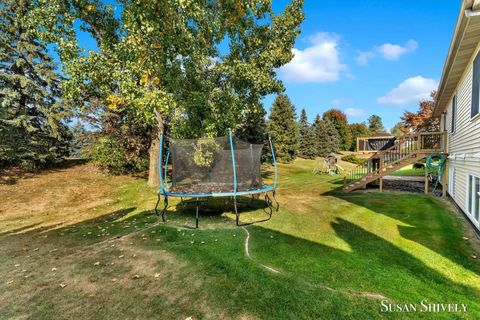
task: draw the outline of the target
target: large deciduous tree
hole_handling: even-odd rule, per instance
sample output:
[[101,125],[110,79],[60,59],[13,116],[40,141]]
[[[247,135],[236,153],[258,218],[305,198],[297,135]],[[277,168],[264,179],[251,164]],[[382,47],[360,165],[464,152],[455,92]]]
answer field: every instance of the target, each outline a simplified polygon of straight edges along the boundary
[[302,109],[301,112],[298,125],[299,127],[299,137],[298,152],[298,156],[307,159],[313,159],[317,156],[316,143],[316,137],[315,132],[312,126],[308,122],[307,115],[305,109]]
[[430,95],[431,99],[426,99],[419,102],[419,108],[417,112],[413,112],[405,111],[401,118],[404,122],[403,129],[404,132],[415,131],[413,132],[424,131],[436,131],[440,130],[439,118],[432,118],[433,113],[436,95],[436,91],[432,91]]
[[295,108],[286,94],[279,94],[273,102],[270,112],[268,124],[268,130],[274,140],[277,156],[280,161],[287,162],[294,160],[297,155],[298,139],[298,127],[296,121],[296,113]]
[[339,135],[340,139],[339,148],[342,150],[349,150],[351,146],[352,142],[352,136],[350,131],[348,125],[347,117],[345,113],[338,109],[331,109],[323,112],[323,120],[327,120],[331,122],[335,127]]
[[[203,135],[225,135],[228,128],[239,129],[245,117],[251,119],[262,112],[261,99],[268,94],[281,92],[283,88],[274,71],[291,60],[294,41],[300,31],[299,25],[303,19],[303,0],[292,0],[279,15],[273,13],[270,1],[257,0],[235,1],[161,1],[147,0],[143,1],[121,0],[123,11],[119,20],[114,19],[112,12],[99,4],[85,8],[100,17],[93,24],[89,23],[84,26],[93,33],[99,44],[98,52],[80,53],[66,61],[66,72],[69,76],[66,89],[72,102],[79,97],[84,101],[80,109],[85,117],[94,117],[105,128],[105,117],[110,128],[128,127],[127,135],[149,142],[149,184],[154,185],[158,182],[157,166],[159,145],[158,134],[167,131],[172,136],[195,137]],[[228,44],[228,50],[220,50],[220,44]],[[135,143],[140,146],[146,143]]]
[[66,114],[60,99],[62,95],[60,85],[61,77],[57,71],[57,67],[47,49],[47,45],[59,39],[56,35],[60,28],[56,25],[51,23],[51,17],[54,13],[46,2],[25,0],[20,1],[10,0],[4,0],[0,6],[0,165],[19,165],[31,169],[44,165],[57,162],[68,153],[68,130],[63,121]]

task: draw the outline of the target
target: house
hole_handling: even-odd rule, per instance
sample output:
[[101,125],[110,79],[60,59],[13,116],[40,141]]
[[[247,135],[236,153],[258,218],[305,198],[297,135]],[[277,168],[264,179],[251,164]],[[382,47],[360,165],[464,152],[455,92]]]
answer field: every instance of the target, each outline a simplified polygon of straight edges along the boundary
[[448,160],[448,193],[454,201],[471,221],[473,225],[480,229],[480,110],[479,105],[480,93],[480,0],[463,0],[441,78],[433,116],[441,119],[441,130],[448,131],[447,146]]

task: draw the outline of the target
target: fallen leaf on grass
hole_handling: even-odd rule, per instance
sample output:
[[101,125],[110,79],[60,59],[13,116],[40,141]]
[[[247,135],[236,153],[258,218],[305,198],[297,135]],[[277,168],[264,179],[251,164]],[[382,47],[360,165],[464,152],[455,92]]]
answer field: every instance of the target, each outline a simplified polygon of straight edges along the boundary
[[67,284],[61,283],[58,285],[62,288],[64,288],[68,285]]
[[56,269],[55,267],[50,270],[53,272],[57,271],[57,267]]
[[134,279],[138,279],[141,277],[137,274],[132,277]]
[[156,278],[158,278],[160,275],[160,273],[157,273],[153,276]]
[[33,251],[38,251],[40,249],[38,248],[34,248]]
[[94,263],[94,266],[99,266],[100,264],[100,262],[98,261]]
[[6,284],[9,285],[7,284],[11,284],[15,281],[11,280],[9,281],[7,281]]

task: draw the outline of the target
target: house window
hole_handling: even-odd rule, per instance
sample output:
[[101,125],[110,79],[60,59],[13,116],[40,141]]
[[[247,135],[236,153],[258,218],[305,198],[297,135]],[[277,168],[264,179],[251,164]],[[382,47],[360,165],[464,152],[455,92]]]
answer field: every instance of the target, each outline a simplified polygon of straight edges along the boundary
[[474,60],[473,65],[473,71],[472,92],[471,113],[471,117],[473,117],[479,114],[480,91],[480,52],[479,52]]
[[452,133],[455,132],[456,126],[456,117],[457,101],[457,97],[458,96],[454,95],[452,101],[452,105],[451,122],[451,131]]
[[475,221],[480,222],[480,178],[475,176],[469,175],[467,180],[468,184],[467,193],[468,191],[467,204],[467,209],[470,216],[474,218]]

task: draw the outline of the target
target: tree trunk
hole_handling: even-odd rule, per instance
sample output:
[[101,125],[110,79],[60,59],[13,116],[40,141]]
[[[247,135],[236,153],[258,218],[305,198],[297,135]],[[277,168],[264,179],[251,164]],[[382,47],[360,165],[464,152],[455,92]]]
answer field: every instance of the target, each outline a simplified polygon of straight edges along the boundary
[[158,126],[158,133],[152,137],[152,140],[150,144],[149,153],[149,163],[148,182],[148,186],[155,187],[159,186],[159,174],[161,174],[158,169],[159,167],[159,155],[160,147],[164,147],[160,145],[159,134],[163,134],[164,130],[164,124],[162,116],[155,110],[155,115],[157,120]]
[[149,150],[149,164],[148,181],[148,185],[152,187],[156,187],[159,186],[159,172],[158,168],[159,160],[159,151],[160,145],[159,147],[160,142],[158,136],[157,136],[152,139]]

